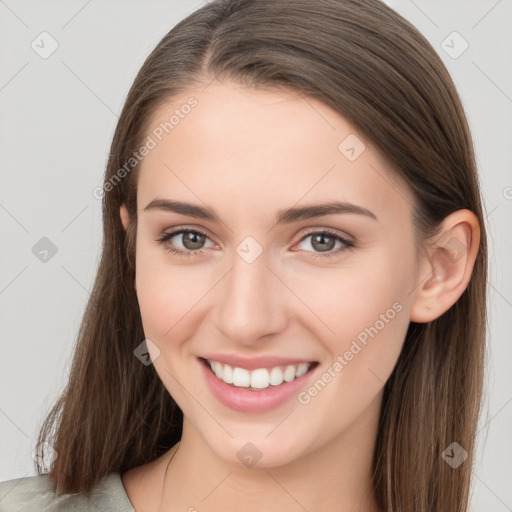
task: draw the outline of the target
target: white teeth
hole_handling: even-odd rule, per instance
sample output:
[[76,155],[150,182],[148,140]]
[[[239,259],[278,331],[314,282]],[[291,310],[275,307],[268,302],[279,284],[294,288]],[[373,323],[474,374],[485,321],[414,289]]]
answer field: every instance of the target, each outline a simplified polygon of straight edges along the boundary
[[295,378],[296,372],[296,368],[292,365],[288,365],[286,368],[285,372],[283,374],[283,378],[286,382],[290,382],[294,380]]
[[[249,387],[250,383],[250,373],[248,370],[236,367],[233,370],[233,385],[243,387]],[[217,376],[220,378],[223,380],[223,376]]]
[[233,382],[233,368],[228,365],[225,365],[223,371],[221,378],[225,383],[232,384]]
[[216,375],[218,377],[222,379],[223,373],[223,367],[222,363],[215,361],[211,363],[211,365],[212,369]]
[[246,369],[235,367],[215,361],[207,360],[215,375],[221,380],[228,384],[232,384],[235,386],[256,389],[267,389],[270,385],[277,386],[284,382],[290,382],[303,375],[307,372],[311,365],[310,363],[301,363],[297,365],[287,365],[284,371],[278,366],[270,369],[262,368],[250,371]]
[[274,386],[280,385],[283,381],[283,373],[280,368],[276,367],[273,367],[270,373],[270,384]]
[[251,372],[250,383],[251,387],[259,389],[264,389],[268,387],[270,383],[269,380],[269,372],[265,369],[256,369]]
[[307,372],[309,368],[309,363],[302,363],[298,365],[298,368],[296,373],[296,377],[300,377],[301,376]]

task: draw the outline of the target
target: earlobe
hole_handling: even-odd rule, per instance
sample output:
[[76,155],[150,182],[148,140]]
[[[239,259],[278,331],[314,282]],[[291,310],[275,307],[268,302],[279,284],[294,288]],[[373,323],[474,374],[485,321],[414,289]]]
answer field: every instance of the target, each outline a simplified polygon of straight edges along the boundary
[[441,231],[427,247],[422,272],[419,276],[419,280],[411,310],[411,321],[419,323],[429,322],[437,318],[447,311],[460,297],[469,283],[478,251],[480,240],[480,233],[478,219],[470,210],[460,210],[448,216],[443,222]]
[[120,208],[120,217],[125,231],[126,231],[130,222],[129,215],[128,211],[126,207],[123,202]]

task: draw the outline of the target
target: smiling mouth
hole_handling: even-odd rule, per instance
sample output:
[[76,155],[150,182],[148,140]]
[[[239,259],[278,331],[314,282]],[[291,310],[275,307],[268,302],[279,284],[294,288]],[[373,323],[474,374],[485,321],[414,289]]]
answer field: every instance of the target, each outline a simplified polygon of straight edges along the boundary
[[220,380],[233,387],[256,391],[280,387],[299,378],[308,373],[318,366],[319,362],[315,361],[307,363],[294,364],[248,370],[244,368],[236,367],[223,363],[217,361],[213,361],[200,357],[203,364]]

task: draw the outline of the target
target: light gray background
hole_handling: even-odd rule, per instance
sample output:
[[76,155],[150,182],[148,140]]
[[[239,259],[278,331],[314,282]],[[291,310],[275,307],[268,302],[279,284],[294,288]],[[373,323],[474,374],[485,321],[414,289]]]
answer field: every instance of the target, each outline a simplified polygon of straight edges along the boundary
[[[0,397],[0,481],[36,474],[31,455],[41,420],[65,384],[77,330],[97,268],[102,238],[100,202],[91,191],[100,184],[118,114],[137,71],[153,47],[177,22],[204,3],[200,1],[123,1],[75,0],[65,2],[0,0],[0,154],[1,176],[0,199],[1,236],[0,293],[1,328]],[[489,330],[489,356],[486,397],[479,433],[472,510],[480,512],[512,511],[512,387],[511,368],[512,288],[511,284],[512,158],[512,0],[449,1],[387,0],[389,4],[410,21],[429,39],[448,67],[464,103],[475,141],[490,239]],[[46,30],[60,45],[53,54],[44,60],[30,45]],[[42,237],[47,237],[57,246],[57,253],[44,264],[31,250]],[[460,52],[463,41],[452,34],[456,30],[470,47],[455,59],[441,45],[450,45],[452,54]],[[50,49],[50,39],[45,39],[45,48]]]

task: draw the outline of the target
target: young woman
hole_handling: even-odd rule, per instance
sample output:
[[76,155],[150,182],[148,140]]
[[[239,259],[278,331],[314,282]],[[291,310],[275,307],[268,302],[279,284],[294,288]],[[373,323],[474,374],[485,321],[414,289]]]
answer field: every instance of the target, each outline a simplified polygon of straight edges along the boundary
[[412,25],[378,0],[262,0],[214,0],[187,17],[163,38],[138,73],[117,124],[103,186],[104,246],[99,270],[81,327],[68,385],[43,425],[38,444],[58,453],[48,473],[18,480],[3,500],[4,510],[215,511],[466,511],[483,379],[486,302],[486,236],[472,142],[464,111],[450,76],[433,48]]

